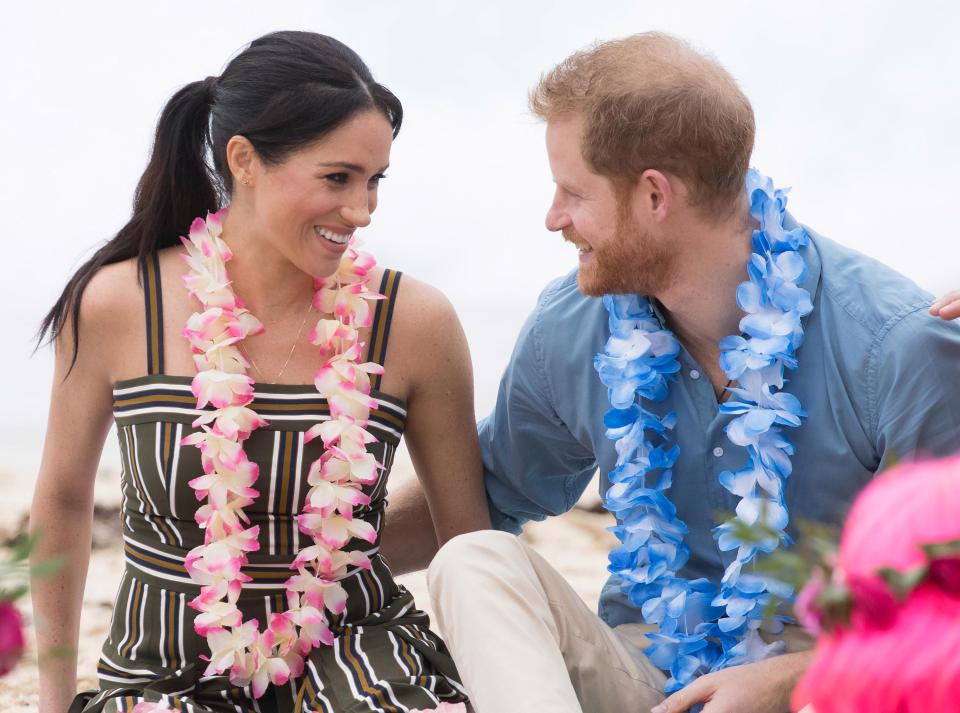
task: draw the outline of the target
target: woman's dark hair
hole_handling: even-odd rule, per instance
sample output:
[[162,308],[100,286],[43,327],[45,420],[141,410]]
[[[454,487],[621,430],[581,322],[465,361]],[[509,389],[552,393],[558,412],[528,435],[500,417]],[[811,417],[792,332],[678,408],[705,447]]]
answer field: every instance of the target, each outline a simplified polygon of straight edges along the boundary
[[[354,51],[331,37],[309,32],[283,31],[268,34],[254,41],[228,64],[221,76],[190,83],[174,94],[161,113],[150,160],[136,188],[132,216],[126,225],[77,270],[40,326],[38,344],[48,337],[55,340],[69,315],[73,330],[73,365],[76,361],[79,344],[78,324],[81,295],[96,271],[102,266],[137,257],[142,269],[149,255],[162,248],[176,245],[194,218],[218,209],[232,190],[232,179],[226,160],[226,144],[235,134],[246,137],[266,164],[277,165],[294,151],[324,136],[361,111],[375,109],[386,115],[396,137],[402,122],[402,103],[385,87],[374,80],[368,68]],[[212,167],[206,158],[212,154]]]

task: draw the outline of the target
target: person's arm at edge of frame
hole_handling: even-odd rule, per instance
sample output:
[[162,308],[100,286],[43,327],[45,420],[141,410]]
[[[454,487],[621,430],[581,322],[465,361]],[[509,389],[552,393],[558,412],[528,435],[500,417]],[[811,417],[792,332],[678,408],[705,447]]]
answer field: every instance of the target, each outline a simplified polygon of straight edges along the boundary
[[112,412],[112,393],[103,355],[98,353],[98,345],[113,343],[105,329],[112,319],[111,309],[97,274],[88,286],[81,301],[79,325],[80,341],[77,362],[70,371],[73,352],[73,334],[69,316],[55,342],[55,364],[50,408],[43,452],[30,513],[30,531],[39,535],[39,542],[30,556],[34,564],[55,559],[60,565],[54,573],[33,579],[31,592],[34,610],[39,672],[39,713],[62,713],[70,704],[76,692],[79,623],[91,545],[94,481],[103,445],[110,427]]
[[960,290],[955,290],[947,293],[933,302],[929,310],[931,314],[945,320],[952,320],[960,317]]

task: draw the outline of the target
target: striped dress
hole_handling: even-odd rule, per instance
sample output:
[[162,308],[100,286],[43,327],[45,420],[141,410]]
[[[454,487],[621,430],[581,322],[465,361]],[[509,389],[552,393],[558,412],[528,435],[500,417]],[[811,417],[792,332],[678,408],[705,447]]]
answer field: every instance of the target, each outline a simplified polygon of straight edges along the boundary
[[[348,596],[346,612],[330,621],[336,644],[313,649],[303,675],[283,686],[271,686],[262,698],[254,699],[249,689],[232,686],[226,676],[205,677],[203,655],[210,655],[206,640],[193,631],[194,610],[187,603],[200,592],[183,567],[186,553],[203,542],[203,533],[193,520],[199,502],[187,482],[202,473],[199,449],[179,444],[199,413],[190,386],[192,378],[163,374],[162,307],[157,256],[146,263],[143,276],[147,327],[147,375],[114,384],[114,412],[122,457],[122,525],[126,564],[98,668],[100,690],[79,694],[70,710],[85,713],[129,712],[140,701],[162,701],[174,709],[199,713],[230,711],[235,713],[405,711],[465,700],[457,671],[442,641],[429,630],[429,616],[417,609],[409,591],[396,583],[377,543],[354,540],[345,549],[364,548],[373,568],[349,572],[342,582]],[[321,438],[305,444],[304,433],[330,412],[313,385],[256,384],[252,408],[270,422],[244,442],[248,457],[259,465],[258,500],[244,510],[259,529],[260,550],[250,553],[245,573],[253,579],[244,585],[238,605],[246,618],[256,618],[262,628],[271,613],[285,610],[284,582],[292,573],[288,566],[306,541],[295,520],[307,492],[308,466],[324,452]],[[364,488],[372,502],[354,512],[382,533],[388,473],[403,431],[406,413],[404,401],[379,391],[378,376],[372,383],[377,408],[371,411],[369,430],[379,439],[368,448],[385,467],[377,482]],[[383,364],[400,273],[386,270],[379,290],[387,296],[377,304],[369,350],[371,360]]]

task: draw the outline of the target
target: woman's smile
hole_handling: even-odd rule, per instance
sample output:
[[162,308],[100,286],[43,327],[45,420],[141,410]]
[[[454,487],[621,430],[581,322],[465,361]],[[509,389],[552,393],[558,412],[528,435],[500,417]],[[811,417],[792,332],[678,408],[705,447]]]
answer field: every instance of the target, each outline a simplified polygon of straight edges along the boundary
[[313,229],[321,245],[325,248],[332,251],[340,253],[346,250],[348,244],[355,231],[343,232],[334,230],[323,226],[315,225]]

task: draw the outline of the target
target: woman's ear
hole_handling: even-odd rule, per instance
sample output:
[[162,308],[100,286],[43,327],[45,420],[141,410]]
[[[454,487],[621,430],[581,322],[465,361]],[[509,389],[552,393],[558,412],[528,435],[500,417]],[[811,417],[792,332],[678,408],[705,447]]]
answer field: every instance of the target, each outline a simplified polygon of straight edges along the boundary
[[244,135],[233,135],[226,145],[226,154],[227,164],[232,177],[234,186],[241,184],[245,186],[250,186],[255,182],[260,166],[260,162],[255,149],[251,143]]

